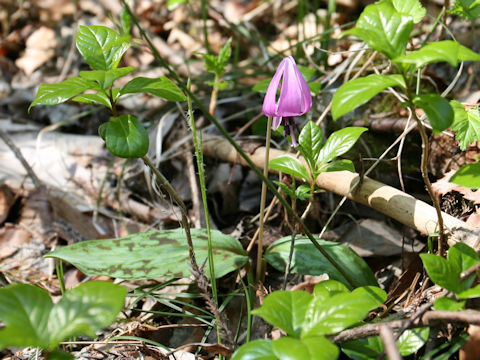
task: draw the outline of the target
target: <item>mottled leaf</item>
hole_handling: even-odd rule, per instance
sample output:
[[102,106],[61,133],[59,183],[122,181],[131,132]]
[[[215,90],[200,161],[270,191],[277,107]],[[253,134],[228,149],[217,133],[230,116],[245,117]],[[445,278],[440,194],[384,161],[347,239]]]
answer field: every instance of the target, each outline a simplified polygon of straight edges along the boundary
[[[71,263],[87,275],[106,275],[117,278],[128,279],[148,279],[164,277],[185,277],[190,275],[191,266],[186,237],[183,229],[176,229],[172,230],[155,230],[143,233],[134,234],[117,239],[91,240],[73,244],[56,250],[45,256],[58,258]],[[220,277],[230,272],[241,268],[247,262],[247,257],[240,243],[234,238],[217,231],[212,231],[213,251],[216,277]],[[207,235],[205,229],[191,229],[191,233],[198,265],[202,265],[207,257]]]

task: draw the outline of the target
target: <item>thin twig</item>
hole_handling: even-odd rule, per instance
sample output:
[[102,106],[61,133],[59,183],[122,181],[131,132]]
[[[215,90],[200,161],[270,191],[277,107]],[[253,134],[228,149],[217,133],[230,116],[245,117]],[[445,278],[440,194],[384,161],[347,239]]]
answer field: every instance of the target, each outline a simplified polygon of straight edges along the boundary
[[[392,329],[387,324],[383,324],[379,329],[379,334],[382,341],[384,345],[386,355],[389,360],[401,360],[402,358],[399,352],[397,347]],[[378,356],[377,360],[383,359],[383,356]]]

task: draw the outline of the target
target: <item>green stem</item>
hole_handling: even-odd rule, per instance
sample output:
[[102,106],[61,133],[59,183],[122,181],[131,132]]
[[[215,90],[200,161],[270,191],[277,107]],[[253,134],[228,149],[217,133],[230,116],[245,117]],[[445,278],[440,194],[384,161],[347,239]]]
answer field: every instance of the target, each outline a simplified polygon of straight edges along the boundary
[[120,0],[130,14],[141,35],[148,45],[154,56],[169,73],[170,76],[177,81],[177,85],[189,96],[206,118],[214,124],[220,132],[235,149],[248,165],[267,186],[272,193],[276,196],[282,205],[286,210],[302,227],[306,235],[313,244],[332,265],[339,271],[349,284],[354,288],[355,284],[352,279],[338,263],[325,251],[305,225],[298,215],[294,213],[287,201],[280,194],[275,187],[253,162],[250,158],[235,141],[215,117],[210,114],[204,105],[186,86],[180,79],[170,66],[168,62],[162,57],[145,32],[132,12],[125,0]]
[[[257,253],[257,261],[256,278],[257,282],[261,282],[263,273],[262,268],[263,249],[264,229],[264,220],[265,211],[267,190],[267,186],[266,182],[262,182],[262,187],[260,207],[259,229],[259,233]],[[269,153],[270,149],[271,135],[272,118],[270,115],[268,118],[267,125],[265,157],[265,164],[264,169],[263,176],[268,179],[269,165]]]
[[[197,137],[195,120],[194,118],[191,98],[187,97],[188,112],[189,116],[197,163],[201,194],[204,209],[205,219],[208,241],[208,258],[210,278],[213,298],[216,306],[218,306],[218,299],[216,281],[214,264],[210,220],[207,199],[205,178],[202,147],[201,142]],[[217,323],[217,339],[219,343],[221,343],[220,330]],[[187,83],[187,88],[190,88],[190,78]]]

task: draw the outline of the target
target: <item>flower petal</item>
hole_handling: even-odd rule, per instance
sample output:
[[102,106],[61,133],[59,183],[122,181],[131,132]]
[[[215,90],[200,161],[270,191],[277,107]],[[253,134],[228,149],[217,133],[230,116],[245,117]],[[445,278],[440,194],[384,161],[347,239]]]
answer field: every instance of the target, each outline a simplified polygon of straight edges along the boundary
[[272,128],[273,130],[277,130],[281,124],[282,122],[282,117],[278,117],[274,116],[273,119],[272,124]]
[[294,69],[299,82],[301,87],[302,98],[303,110],[302,108],[303,113],[309,112],[312,106],[312,98],[310,92],[310,90],[306,81],[302,74],[300,72],[297,66],[295,66]]
[[264,100],[262,109],[264,114],[267,116],[276,116],[277,108],[276,98],[278,87],[286,66],[286,59],[284,59],[279,65],[276,72],[271,81],[268,87]]
[[309,89],[307,84],[297,67],[293,57],[290,56],[284,60],[287,60],[283,77],[282,86],[279,100],[277,106],[277,116],[296,116],[304,114],[310,110],[312,101]]

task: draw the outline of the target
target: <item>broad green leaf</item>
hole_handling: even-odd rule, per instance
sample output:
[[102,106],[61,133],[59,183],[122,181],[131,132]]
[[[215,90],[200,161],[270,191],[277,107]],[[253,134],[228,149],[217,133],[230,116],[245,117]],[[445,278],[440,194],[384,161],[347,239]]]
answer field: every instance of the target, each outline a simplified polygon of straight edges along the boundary
[[[331,279],[337,280],[350,287],[347,281],[341,274],[315,247],[308,238],[304,237],[298,236],[295,241],[293,256],[291,264],[291,272],[306,275],[319,275],[327,273]],[[319,243],[325,250],[350,276],[354,282],[354,286],[373,285],[377,285],[377,282],[372,272],[364,260],[360,257],[349,247],[336,242],[326,241],[318,238]],[[268,247],[265,253],[265,258],[269,264],[280,271],[284,271],[288,261],[291,244],[291,237],[289,236],[278,240]]]
[[[462,272],[467,270],[477,264],[480,260],[478,254],[472,248],[462,242],[457,243],[448,250],[447,258],[448,262],[452,265],[459,277]],[[472,274],[461,282],[458,279],[459,291],[461,291],[470,288],[476,278],[476,274]]]
[[457,295],[459,299],[467,299],[476,298],[480,297],[480,285],[476,285],[475,287],[471,288],[470,288],[459,293]]
[[350,160],[346,159],[342,159],[342,160],[333,161],[329,163],[328,163],[323,167],[320,170],[320,172],[327,172],[342,171],[346,171],[355,172],[355,168],[353,162]]
[[266,79],[260,80],[258,83],[253,86],[252,90],[258,92],[262,93],[266,93],[269,85],[272,79],[273,78],[268,78]]
[[82,71],[81,70],[79,74],[81,78],[92,81],[98,81],[103,90],[105,90],[111,87],[114,81],[130,73],[136,69],[131,66],[127,66],[129,67],[115,68],[107,70],[100,70]]
[[386,298],[386,293],[378,287],[370,286],[357,288],[351,292],[342,292],[325,299],[316,296],[309,304],[302,329],[301,338],[303,339],[311,337],[337,333],[351,326],[360,321],[372,310],[382,305]]
[[475,19],[480,18],[480,4],[478,0],[456,0],[452,8],[447,12],[457,15],[461,16],[466,19],[470,21],[474,21]]
[[320,297],[324,299],[343,292],[349,292],[348,288],[342,283],[338,281],[334,280],[327,280],[319,283],[314,287],[314,294],[315,298],[319,298]]
[[149,144],[149,140],[148,133],[140,122],[132,115],[125,114],[117,117],[112,117],[101,130],[100,134],[104,134],[106,145],[109,151],[116,156],[124,158],[141,158],[148,152]]
[[182,101],[186,100],[186,98],[182,91],[175,85],[172,81],[165,77],[153,78],[137,77],[132,80],[125,85],[120,91],[120,95],[131,93],[149,93],[159,97],[164,98],[169,101]]
[[392,3],[395,9],[399,12],[407,15],[412,16],[414,23],[419,23],[423,18],[426,14],[426,9],[422,5],[419,0],[392,0]]
[[273,351],[279,360],[303,360],[307,359],[312,360],[334,360],[338,358],[339,354],[339,349],[332,343],[329,340],[322,336],[323,337],[315,337],[301,340],[289,337],[283,337],[277,340],[273,341],[272,346]]
[[379,336],[370,337],[362,339],[358,339],[346,342],[341,345],[342,351],[350,358],[354,360],[368,360],[375,359],[383,352],[384,348],[383,344]]
[[430,94],[416,95],[412,100],[413,103],[424,110],[427,116],[432,127],[434,133],[436,134],[440,133],[445,130],[452,125],[454,117],[453,109],[452,108],[447,100],[439,95],[431,93]]
[[271,324],[281,329],[291,336],[297,338],[299,337],[301,331],[301,327],[304,320],[306,310],[308,305],[313,298],[313,296],[307,292],[298,290],[296,291],[277,291],[273,292],[266,297],[261,307],[252,311],[253,314],[261,317]]
[[296,188],[295,193],[296,198],[303,201],[311,197],[312,195],[312,190],[308,185],[304,184],[301,185]]
[[302,66],[298,66],[298,68],[300,72],[306,81],[309,82],[312,78],[315,73],[316,73],[316,69]]
[[382,91],[389,87],[399,86],[405,88],[406,86],[402,76],[397,74],[393,75],[385,75],[374,74],[352,80],[351,80],[343,84],[335,93],[332,100],[332,114],[334,121],[353,110],[357,107],[367,102]]
[[6,326],[0,332],[0,349],[7,347],[23,347],[30,346],[35,347],[48,348],[49,340],[47,329],[48,323],[48,319],[50,312],[53,307],[53,303],[46,291],[36,286],[24,284],[14,284],[0,289],[0,321]]
[[391,59],[404,54],[413,26],[413,17],[400,13],[394,7],[390,1],[383,0],[367,6],[361,14],[354,28],[347,31],[343,34],[351,34],[359,37],[364,41],[372,48],[384,54]]
[[28,112],[33,106],[40,105],[58,105],[83,92],[88,89],[97,89],[98,85],[94,82],[88,81],[78,77],[73,77],[59,83],[51,84],[41,84],[34,100],[29,107]]
[[129,36],[120,36],[118,33],[111,29],[103,26],[95,26],[80,26],[76,39],[76,44],[77,48],[88,64],[95,70],[108,70],[116,68],[121,58],[130,45],[129,40]]
[[478,107],[474,107],[467,110],[465,108],[461,103],[455,100],[451,100],[450,104],[454,112],[454,120],[452,126],[452,130],[455,131],[455,136],[459,143],[460,150],[466,150],[467,146],[476,141],[480,141],[480,115]]
[[455,311],[461,310],[465,308],[465,301],[457,301],[454,299],[446,297],[441,297],[436,300],[434,304],[434,309],[436,310]]
[[58,346],[61,341],[79,335],[86,335],[92,338],[96,337],[96,331],[100,330],[111,324],[116,318],[118,314],[122,309],[127,291],[125,287],[110,282],[98,281],[89,281],[78,286],[68,291],[64,297],[55,305],[50,314],[48,321],[48,331],[50,335],[50,348],[52,349]]
[[285,195],[290,197],[295,195],[295,191],[287,185],[281,182],[277,181],[274,180],[273,182],[278,186],[279,186],[284,193],[285,193]]
[[393,59],[394,62],[405,64],[413,64],[417,69],[431,63],[442,62],[447,62],[453,66],[457,66],[460,61],[480,61],[480,54],[478,54],[457,42],[450,40],[445,41],[431,42],[420,49],[403,56]]
[[304,157],[304,158],[309,160],[313,165],[320,151],[323,141],[321,128],[312,121],[308,121],[304,126],[299,136],[299,149]]
[[297,159],[290,155],[281,155],[269,161],[269,168],[278,171],[297,177],[302,178],[306,180],[310,179],[309,173],[303,164]]
[[272,341],[264,339],[259,339],[247,343],[243,345],[233,353],[231,360],[276,360],[278,359],[273,352],[272,345]]
[[[49,253],[45,256],[58,258],[71,263],[87,275],[106,275],[117,278],[128,279],[148,279],[164,277],[175,277],[182,278],[190,275],[190,260],[186,238],[183,229],[176,229],[172,230],[155,230],[143,233],[134,234],[116,239],[94,240],[77,243],[61,248]],[[217,231],[212,231],[212,237],[216,278],[221,277],[230,272],[241,268],[247,262],[247,256],[240,243],[235,238]],[[191,229],[191,234],[198,265],[202,265],[207,257],[207,234],[205,229]]]
[[405,330],[398,340],[397,345],[398,350],[401,356],[408,356],[418,351],[426,342],[428,338],[429,334],[429,327],[420,327],[422,328],[409,329]]
[[111,106],[110,101],[106,94],[102,91],[98,92],[93,94],[82,94],[75,97],[71,100],[78,102],[89,104],[98,103],[105,106],[111,110]]
[[473,163],[475,164],[470,164],[462,167],[454,174],[450,180],[450,182],[466,187],[473,189],[480,189],[480,163]]
[[455,293],[462,291],[459,282],[459,276],[460,274],[456,268],[449,262],[445,258],[431,254],[420,254],[423,263],[428,275],[433,282],[438,285],[446,289]]
[[367,129],[363,127],[347,127],[340,130],[333,132],[329,137],[324,145],[320,151],[316,160],[316,166],[318,170],[323,165],[329,162],[337,157],[342,155],[349,151],[355,144],[363,132],[367,131]]

